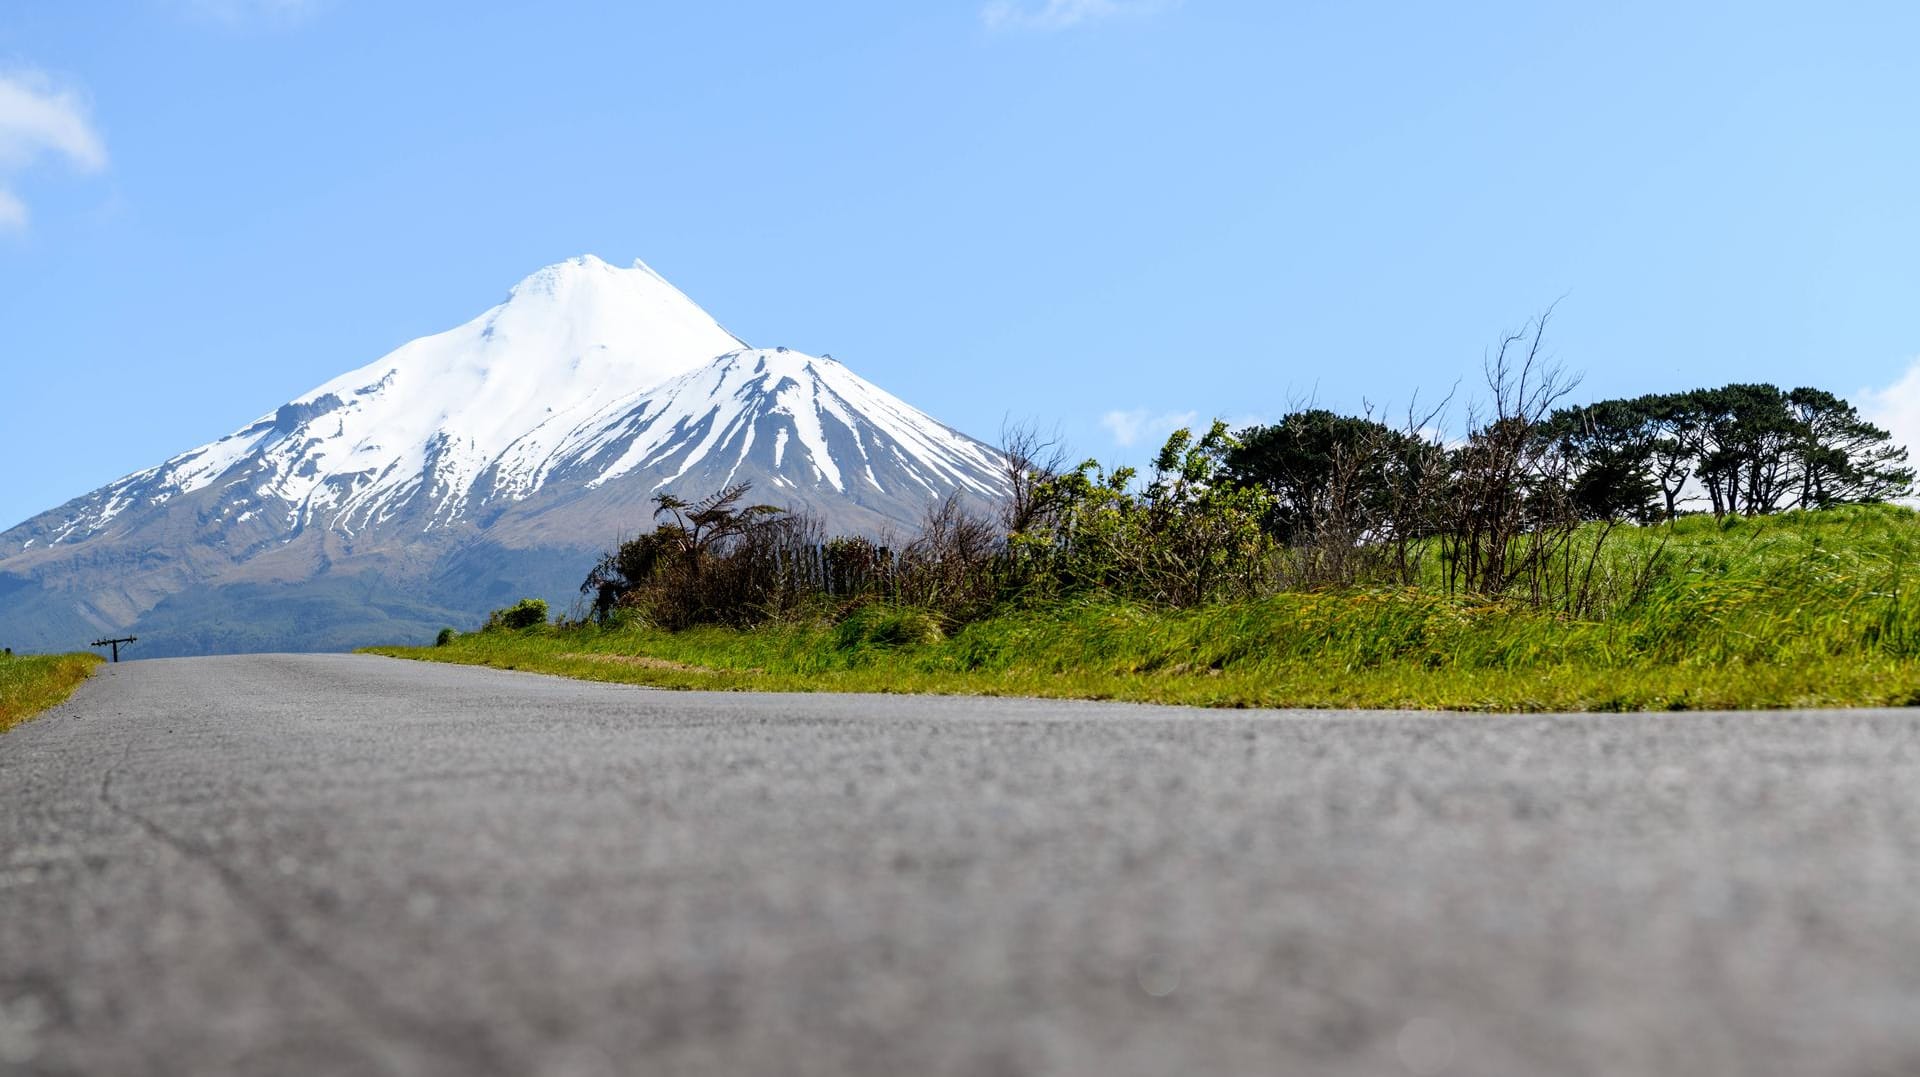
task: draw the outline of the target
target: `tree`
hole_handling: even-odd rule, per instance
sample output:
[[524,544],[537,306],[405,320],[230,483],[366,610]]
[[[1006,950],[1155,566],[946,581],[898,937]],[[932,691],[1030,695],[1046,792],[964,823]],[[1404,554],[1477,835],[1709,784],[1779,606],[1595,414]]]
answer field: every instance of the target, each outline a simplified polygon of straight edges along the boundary
[[1656,499],[1666,491],[1656,476],[1656,446],[1659,440],[1659,425],[1642,400],[1606,400],[1587,406],[1559,409],[1545,421],[1543,435],[1553,440],[1571,470],[1570,497],[1578,513],[1590,520],[1631,519],[1644,522],[1657,517],[1660,512]]
[[[1573,500],[1588,518],[1673,516],[1700,490],[1716,515],[1773,513],[1787,508],[1817,508],[1851,502],[1888,500],[1908,494],[1915,478],[1906,453],[1884,430],[1863,419],[1852,404],[1826,391],[1804,387],[1786,391],[1765,383],[1737,383],[1715,388],[1603,401],[1557,412],[1548,423],[1573,471]],[[1663,503],[1664,513],[1640,501]]]
[[1688,482],[1692,479],[1695,466],[1703,451],[1704,431],[1703,415],[1694,394],[1649,394],[1634,399],[1630,403],[1647,417],[1653,435],[1649,444],[1649,473],[1663,501],[1665,518],[1670,521],[1677,516],[1681,506],[1691,500],[1686,493]]
[[1893,443],[1889,432],[1863,419],[1853,405],[1827,392],[1803,387],[1786,394],[1786,404],[1795,427],[1793,450],[1796,483],[1795,502],[1801,508],[1822,508],[1841,503],[1890,500],[1910,493],[1916,473],[1907,464],[1908,450]]
[[1291,412],[1272,425],[1246,428],[1236,435],[1237,444],[1225,455],[1224,476],[1237,485],[1262,489],[1273,501],[1264,523],[1270,536],[1283,543],[1298,543],[1326,529],[1357,537],[1376,531],[1393,504],[1396,485],[1403,483],[1416,455],[1418,440],[1366,417],[1342,416],[1323,408]]
[[1734,383],[1718,389],[1697,391],[1705,421],[1706,445],[1698,467],[1698,475],[1707,486],[1717,512],[1762,515],[1778,511],[1792,487],[1792,444],[1798,439],[1784,391],[1767,383]]
[[[656,534],[681,559],[695,579],[699,576],[704,562],[716,548],[761,529],[772,520],[786,514],[786,509],[769,505],[740,505],[752,484],[743,482],[729,486],[696,502],[688,502],[672,494],[660,494],[655,497]],[[662,518],[671,515],[672,522],[662,522]]]

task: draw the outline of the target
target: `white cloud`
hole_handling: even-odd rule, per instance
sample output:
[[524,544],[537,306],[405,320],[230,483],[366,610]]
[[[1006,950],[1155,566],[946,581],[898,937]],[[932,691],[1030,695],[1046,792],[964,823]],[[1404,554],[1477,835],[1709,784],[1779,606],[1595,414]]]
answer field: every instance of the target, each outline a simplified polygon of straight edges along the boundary
[[24,228],[28,219],[26,207],[18,198],[4,189],[0,189],[0,231],[19,230]]
[[74,91],[56,86],[42,74],[30,71],[0,72],[0,230],[25,228],[29,216],[25,204],[9,189],[7,181],[45,155],[60,157],[83,172],[95,172],[108,163],[104,143],[89,121],[84,104]]
[[1109,431],[1116,443],[1123,447],[1131,446],[1145,439],[1155,446],[1179,428],[1195,426],[1199,413],[1194,411],[1153,413],[1147,409],[1135,409],[1127,411],[1115,410],[1103,414],[1099,424]]
[[1901,378],[1884,388],[1864,390],[1856,396],[1856,402],[1863,416],[1889,431],[1896,442],[1909,448],[1911,458],[1920,463],[1920,358],[1915,358]]
[[1176,0],[989,0],[981,10],[981,19],[990,30],[1015,29],[1062,30],[1096,20],[1115,16],[1146,14],[1169,6]]

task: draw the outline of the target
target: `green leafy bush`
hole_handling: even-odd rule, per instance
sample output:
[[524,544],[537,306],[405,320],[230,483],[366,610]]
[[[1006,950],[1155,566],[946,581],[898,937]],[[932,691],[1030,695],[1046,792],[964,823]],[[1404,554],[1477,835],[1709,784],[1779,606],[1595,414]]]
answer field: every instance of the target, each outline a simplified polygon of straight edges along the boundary
[[1092,459],[1067,472],[1042,479],[1035,488],[1038,508],[1025,531],[1009,536],[1023,589],[1036,596],[1103,593],[1181,608],[1259,593],[1272,564],[1273,543],[1262,524],[1272,511],[1273,497],[1267,490],[1231,483],[1225,461],[1238,444],[1220,421],[1198,438],[1185,428],[1174,433],[1156,458],[1153,476],[1143,492],[1133,492],[1134,470],[1122,467],[1108,472]]
[[492,611],[482,631],[519,630],[547,624],[549,615],[548,605],[544,600],[536,598],[524,598],[513,606]]

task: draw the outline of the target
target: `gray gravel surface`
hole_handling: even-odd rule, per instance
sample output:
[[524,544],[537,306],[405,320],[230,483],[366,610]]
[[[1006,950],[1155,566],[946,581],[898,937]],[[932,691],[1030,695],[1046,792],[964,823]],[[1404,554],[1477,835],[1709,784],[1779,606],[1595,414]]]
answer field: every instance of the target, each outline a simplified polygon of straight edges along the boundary
[[680,694],[366,657],[250,656],[108,666],[65,706],[0,738],[0,1071],[25,1073],[658,1074],[1916,1074],[1920,1065],[1920,718],[1902,711],[1571,718],[1205,712],[1117,705],[926,698]]

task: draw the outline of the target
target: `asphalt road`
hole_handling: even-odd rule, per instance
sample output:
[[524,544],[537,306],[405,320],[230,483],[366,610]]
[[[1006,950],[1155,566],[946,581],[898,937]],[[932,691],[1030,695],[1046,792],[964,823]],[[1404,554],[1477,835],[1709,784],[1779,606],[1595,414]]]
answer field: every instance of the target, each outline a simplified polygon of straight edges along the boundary
[[126,663],[105,669],[65,706],[0,738],[0,1073],[258,1074],[1784,1074],[1915,1075],[1920,1064],[1920,715],[1880,712],[1555,718],[1207,712],[1114,705],[923,698],[680,694],[356,656],[258,656]]

